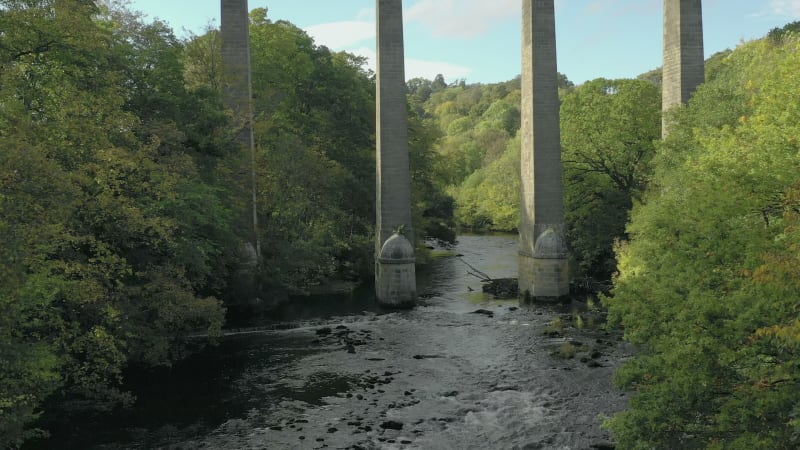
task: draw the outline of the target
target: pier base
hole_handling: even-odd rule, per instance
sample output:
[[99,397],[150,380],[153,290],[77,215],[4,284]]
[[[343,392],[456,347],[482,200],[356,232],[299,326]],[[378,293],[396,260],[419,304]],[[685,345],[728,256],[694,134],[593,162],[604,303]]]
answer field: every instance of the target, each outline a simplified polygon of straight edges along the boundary
[[542,302],[552,302],[561,301],[569,296],[569,258],[551,259],[536,258],[528,255],[520,254],[519,259],[519,278],[520,298],[525,301]]
[[376,294],[379,304],[392,308],[409,308],[415,305],[417,298],[416,292],[415,259],[413,247],[409,240],[400,234],[394,233],[383,245],[376,263]]

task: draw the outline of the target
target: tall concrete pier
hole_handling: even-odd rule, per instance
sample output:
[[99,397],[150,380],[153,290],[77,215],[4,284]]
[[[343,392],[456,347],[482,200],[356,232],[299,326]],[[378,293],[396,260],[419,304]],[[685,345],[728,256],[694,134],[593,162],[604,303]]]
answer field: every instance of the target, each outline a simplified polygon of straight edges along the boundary
[[[699,85],[705,81],[704,64],[702,9],[702,0],[664,0],[663,75],[662,110],[666,112],[675,106],[686,103]],[[662,136],[667,136],[669,125],[665,119],[662,123]]]
[[260,256],[260,241],[258,235],[258,225],[254,142],[251,67],[249,37],[249,23],[248,4],[247,0],[221,0],[221,22],[224,100],[227,107],[231,109],[234,115],[235,125],[240,128],[240,140],[243,146],[250,151],[251,159],[251,171],[252,241],[253,248],[249,252],[255,252],[255,263]]
[[377,143],[376,168],[376,297],[381,304],[394,307],[408,307],[416,303],[415,258],[413,246],[414,237],[411,214],[410,173],[409,165],[406,87],[404,69],[404,50],[402,0],[376,0],[377,20],[377,46],[376,139]]
[[242,127],[241,137],[243,142],[248,148],[252,137],[251,128],[251,93],[252,89],[250,59],[248,0],[221,0],[221,21],[222,53],[224,77],[223,81],[224,97],[226,104],[233,112],[238,125]]
[[560,103],[558,96],[554,0],[523,0],[522,117],[521,181],[522,191],[519,261],[519,292],[526,299],[541,301],[555,300],[569,293],[568,253],[564,233],[564,210],[559,118]]

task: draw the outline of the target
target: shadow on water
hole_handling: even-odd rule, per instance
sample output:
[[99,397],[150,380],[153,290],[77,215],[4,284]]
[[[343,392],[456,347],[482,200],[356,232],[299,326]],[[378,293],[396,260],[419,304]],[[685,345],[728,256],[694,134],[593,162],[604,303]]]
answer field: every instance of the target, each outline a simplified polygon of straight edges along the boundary
[[[320,406],[324,398],[349,391],[356,381],[353,377],[323,371],[314,374],[299,384],[283,383],[278,369],[303,357],[325,351],[312,338],[295,334],[255,333],[229,335],[216,346],[203,349],[173,367],[152,369],[130,368],[125,372],[126,388],[136,396],[134,407],[101,414],[78,414],[62,412],[45,416],[40,426],[50,430],[52,435],[50,439],[28,442],[25,450],[64,449],[151,447],[167,441],[189,438],[210,432],[226,420],[247,417],[250,412],[264,407],[265,399],[288,399]],[[348,293],[295,297],[270,312],[237,321],[236,327],[252,327],[264,329],[298,328],[312,326],[336,318],[382,314],[390,312],[376,304],[373,284],[365,284]]]
[[375,300],[374,287],[373,283],[366,283],[355,288],[352,292],[332,294],[324,294],[296,297],[292,297],[290,301],[282,304],[268,313],[262,318],[273,322],[290,322],[317,319],[327,319],[332,317],[359,314],[365,312],[383,313],[388,312],[380,307]]
[[282,383],[279,368],[284,367],[292,361],[323,351],[310,337],[291,334],[250,334],[225,338],[219,345],[196,353],[172,368],[150,369],[129,369],[125,375],[127,387],[136,397],[135,405],[129,409],[119,409],[111,414],[50,417],[42,425],[52,431],[51,439],[28,444],[25,449],[34,449],[141,448],[154,448],[166,442],[187,439],[210,432],[227,420],[246,417],[256,410],[264,409],[269,399],[290,399],[309,404],[320,405],[323,398],[349,391],[355,381],[352,377],[330,372],[319,372],[298,384]]

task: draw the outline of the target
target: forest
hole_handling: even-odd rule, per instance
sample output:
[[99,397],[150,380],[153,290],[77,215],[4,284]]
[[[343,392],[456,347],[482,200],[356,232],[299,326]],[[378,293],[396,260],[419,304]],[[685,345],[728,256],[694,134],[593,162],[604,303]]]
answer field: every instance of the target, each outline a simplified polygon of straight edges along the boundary
[[[125,369],[170,366],[186,356],[190,334],[204,334],[211,346],[219,339],[227,315],[255,296],[284,299],[331,280],[368,280],[372,278],[374,203],[374,78],[356,57],[315,45],[310,37],[290,23],[270,21],[264,8],[251,11],[251,30],[257,146],[258,204],[262,253],[254,281],[242,258],[242,242],[249,242],[249,155],[240,146],[233,119],[223,106],[220,38],[217,29],[182,41],[162,22],[147,23],[120,4],[97,7],[93,1],[3,0],[0,7],[0,273],[0,448],[14,447],[45,432],[30,424],[46,409],[66,414],[82,410],[109,411],[136,401],[124,387]],[[415,224],[421,235],[453,240],[452,201],[432,176],[438,130],[418,117],[410,116]]]
[[[260,253],[254,279],[250,280],[241,244],[250,240],[249,154],[240,146],[233,116],[223,105],[220,36],[216,29],[180,40],[164,22],[148,22],[119,2],[100,7],[88,0],[0,0],[0,448],[15,448],[48,432],[37,424],[43,413],[107,412],[137,401],[125,387],[125,370],[170,367],[185,358],[201,334],[207,346],[220,340],[226,321],[252,297],[289,298],[334,281],[369,281],[373,270],[375,79],[359,57],[317,45],[303,30],[286,21],[270,21],[266,8],[253,9],[250,18]],[[617,373],[618,387],[634,392],[629,409],[605,421],[620,448],[797,448],[800,444],[800,128],[800,26],[797,22],[707,60],[705,81],[688,105],[668,114],[669,137],[661,140],[660,72],[656,70],[634,79],[597,79],[577,86],[560,75],[562,153],[567,227],[577,285],[600,293],[613,327],[621,327],[640,353]],[[440,77],[408,81],[408,95],[413,209],[420,265],[427,259],[422,237],[453,243],[457,230],[515,232],[519,217],[519,174],[520,79],[485,85]]]

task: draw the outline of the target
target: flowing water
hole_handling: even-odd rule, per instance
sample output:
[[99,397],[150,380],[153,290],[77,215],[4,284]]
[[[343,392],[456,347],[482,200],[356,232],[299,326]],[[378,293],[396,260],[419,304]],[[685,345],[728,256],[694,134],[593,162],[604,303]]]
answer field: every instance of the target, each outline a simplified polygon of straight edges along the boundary
[[602,419],[625,407],[627,398],[612,386],[613,370],[633,352],[616,333],[606,332],[596,323],[603,315],[586,309],[586,304],[519,306],[517,300],[496,300],[481,292],[481,283],[466,263],[494,278],[517,276],[517,238],[506,236],[461,236],[455,251],[464,256],[438,258],[424,271],[418,271],[420,302],[413,310],[397,312],[381,311],[370,292],[359,291],[344,298],[316,298],[294,302],[277,313],[278,320],[260,324],[260,330],[231,331],[218,347],[199,353],[171,371],[139,375],[135,384],[138,401],[135,409],[97,420],[84,421],[57,432],[43,448],[301,449],[324,448],[381,449],[575,449],[612,448],[610,436],[600,428]]

